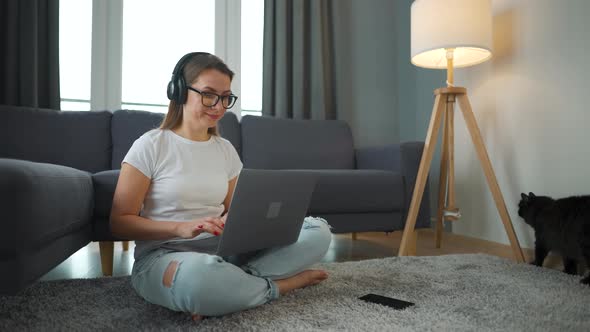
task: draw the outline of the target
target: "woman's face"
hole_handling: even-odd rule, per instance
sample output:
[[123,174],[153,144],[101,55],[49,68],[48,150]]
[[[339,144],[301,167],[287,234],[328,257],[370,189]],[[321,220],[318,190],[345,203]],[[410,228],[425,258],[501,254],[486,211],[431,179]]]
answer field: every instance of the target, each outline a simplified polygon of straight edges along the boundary
[[203,101],[208,105],[217,98],[213,95],[218,95],[222,97],[227,96],[231,94],[231,82],[229,76],[214,69],[207,69],[198,76],[196,81],[189,85],[191,87],[203,93],[195,92],[189,88],[187,91],[187,100],[184,109],[183,119],[188,121],[191,125],[203,128],[210,128],[216,126],[218,121],[222,118],[226,111],[222,104],[221,98],[214,106],[204,106]]

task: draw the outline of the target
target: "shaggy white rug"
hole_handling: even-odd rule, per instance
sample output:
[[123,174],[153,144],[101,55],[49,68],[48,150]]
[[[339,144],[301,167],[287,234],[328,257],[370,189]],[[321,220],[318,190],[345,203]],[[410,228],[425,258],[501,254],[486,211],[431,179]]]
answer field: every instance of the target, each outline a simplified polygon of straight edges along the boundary
[[[254,309],[217,318],[209,318],[197,323],[191,321],[187,314],[174,312],[149,304],[136,295],[130,284],[130,277],[67,280],[39,282],[16,296],[0,296],[0,330],[8,331],[23,330],[81,330],[176,330],[329,331],[401,331],[449,330],[506,331],[590,331],[590,287],[579,283],[580,277],[567,275],[559,271],[537,267],[483,254],[426,257],[396,257],[353,262],[317,264],[330,272],[330,279],[316,286],[296,291],[273,302]],[[417,305],[401,311],[361,301],[356,298],[369,292],[413,302]]]

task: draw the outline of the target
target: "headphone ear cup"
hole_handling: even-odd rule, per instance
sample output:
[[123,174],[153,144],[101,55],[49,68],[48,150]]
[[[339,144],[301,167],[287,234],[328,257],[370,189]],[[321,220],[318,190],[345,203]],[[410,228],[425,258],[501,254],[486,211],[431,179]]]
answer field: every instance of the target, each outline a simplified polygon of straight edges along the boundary
[[183,70],[185,63],[189,61],[193,56],[200,55],[210,55],[209,53],[203,52],[190,52],[192,53],[185,54],[177,63],[173,71],[171,80],[168,84],[167,89],[167,95],[168,99],[174,101],[178,104],[185,104],[187,97],[187,93],[188,93],[184,77]]
[[187,98],[187,88],[185,82],[184,75],[179,75],[176,86],[177,89],[176,94],[177,99],[176,100],[179,105],[181,105],[185,103]]
[[173,77],[167,86],[167,96],[169,100],[175,100],[175,94],[177,90],[175,87],[174,78],[175,77]]

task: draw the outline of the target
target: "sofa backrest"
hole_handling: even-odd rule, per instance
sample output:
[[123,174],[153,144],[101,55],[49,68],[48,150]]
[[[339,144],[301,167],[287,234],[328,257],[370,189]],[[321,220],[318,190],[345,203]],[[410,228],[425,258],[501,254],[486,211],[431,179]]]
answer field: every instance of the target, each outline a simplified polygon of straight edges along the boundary
[[241,131],[241,126],[235,114],[231,112],[226,112],[223,118],[218,122],[218,128],[220,136],[230,141],[241,157],[242,142]]
[[340,120],[301,120],[283,119],[246,115],[241,119],[242,141],[242,157],[245,167],[259,169],[350,169],[355,168],[353,139],[351,131],[347,123]]
[[[164,117],[164,113],[156,113],[144,111],[128,110],[118,110],[113,113],[111,128],[113,146],[112,153],[112,161],[110,167],[113,169],[120,169],[122,161],[135,140],[144,133],[152,129],[159,127]],[[241,140],[240,131],[240,126],[235,113],[227,112],[219,123],[219,131],[221,136],[229,140],[234,146],[239,153],[240,151]]]
[[56,164],[67,166],[90,172],[95,172],[110,169],[111,153],[111,111],[61,111],[46,109],[0,105],[0,158],[9,158]]
[[111,163],[111,169],[120,169],[122,161],[135,140],[143,134],[151,129],[158,128],[164,118],[164,114],[144,111],[126,110],[118,110],[113,113],[111,124],[111,137],[113,144]]

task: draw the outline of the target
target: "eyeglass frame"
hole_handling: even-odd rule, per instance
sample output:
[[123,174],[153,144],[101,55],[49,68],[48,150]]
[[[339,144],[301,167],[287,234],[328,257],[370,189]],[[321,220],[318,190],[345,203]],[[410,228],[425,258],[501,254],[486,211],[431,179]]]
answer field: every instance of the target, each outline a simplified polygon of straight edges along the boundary
[[201,98],[202,105],[208,107],[213,107],[215,106],[224,98],[234,97],[235,99],[232,105],[228,107],[225,106],[222,100],[221,106],[226,109],[231,109],[235,104],[238,99],[238,96],[234,95],[233,93],[225,96],[219,95],[215,93],[203,91],[197,89],[187,85],[187,89],[198,93],[203,97],[203,94],[207,95],[211,95],[216,97],[216,101],[211,105],[207,105],[204,103],[204,99],[205,98]]

